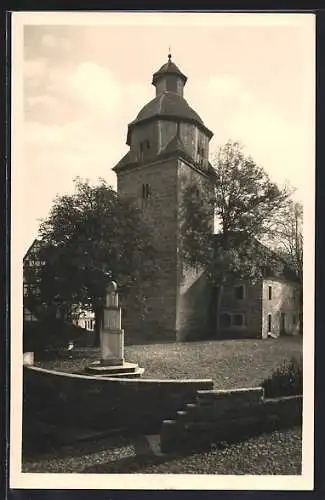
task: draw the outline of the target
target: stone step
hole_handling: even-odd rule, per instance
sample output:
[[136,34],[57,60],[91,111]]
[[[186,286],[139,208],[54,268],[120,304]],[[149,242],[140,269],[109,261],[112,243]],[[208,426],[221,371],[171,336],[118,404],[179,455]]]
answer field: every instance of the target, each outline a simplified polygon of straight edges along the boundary
[[202,421],[204,420],[184,422],[182,427],[187,431],[192,432],[209,431],[214,430],[218,431],[229,430],[227,429],[233,430],[247,426],[253,425],[257,422],[257,418],[249,416],[249,417],[236,418],[230,419],[221,419],[210,421]]
[[86,371],[89,373],[108,375],[122,374],[127,372],[130,373],[136,373],[139,368],[138,364],[134,363],[124,362],[123,364],[113,365],[108,365],[100,361],[96,361],[90,365],[86,367]]
[[255,402],[230,405],[228,401],[217,404],[196,404],[194,403],[186,404],[183,413],[182,420],[195,421],[212,421],[226,419],[238,418],[248,416],[253,412],[256,412],[261,405],[261,402]]
[[207,433],[203,436],[202,432],[196,434],[186,429],[186,426],[179,420],[165,420],[163,423],[160,435],[160,448],[162,453],[166,453],[181,452],[185,450],[192,450],[194,449],[208,446],[211,439],[211,433]]
[[95,374],[100,377],[111,378],[138,378],[142,376],[144,372],[144,368],[141,368],[139,367],[134,371],[129,372],[127,371],[119,373],[109,373]]
[[241,404],[247,404],[261,402],[264,397],[264,389],[261,387],[257,387],[253,388],[246,389],[221,390],[197,390],[197,403],[202,404],[211,404],[222,405],[226,408],[237,407]]
[[189,415],[190,414],[186,411],[180,410],[176,412],[178,421],[188,421]]
[[180,449],[184,448],[184,439],[187,435],[183,428],[182,424],[177,420],[164,420],[162,424],[160,435],[160,448],[162,453],[171,453]]

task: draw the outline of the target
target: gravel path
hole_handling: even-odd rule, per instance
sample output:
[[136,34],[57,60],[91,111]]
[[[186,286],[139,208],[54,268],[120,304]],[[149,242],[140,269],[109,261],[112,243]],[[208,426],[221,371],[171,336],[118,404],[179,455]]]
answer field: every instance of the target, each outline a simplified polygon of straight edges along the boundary
[[134,439],[108,438],[93,442],[87,442],[65,448],[55,455],[44,457],[36,461],[25,462],[23,466],[23,472],[78,473],[126,473],[189,474],[232,474],[243,475],[248,474],[259,475],[296,475],[301,473],[301,429],[297,427],[286,431],[279,431],[252,438],[244,442],[189,455],[183,456],[169,455],[157,456],[148,439],[144,435]]

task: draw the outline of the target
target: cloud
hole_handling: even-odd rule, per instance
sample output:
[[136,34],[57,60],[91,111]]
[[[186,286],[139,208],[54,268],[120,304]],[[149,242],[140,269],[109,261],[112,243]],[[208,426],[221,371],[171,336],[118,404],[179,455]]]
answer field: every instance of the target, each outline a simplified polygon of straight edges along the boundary
[[46,47],[52,48],[57,46],[58,44],[58,40],[54,35],[50,34],[44,34],[41,39],[41,43]]
[[83,105],[96,113],[104,114],[109,113],[116,113],[121,108],[122,100],[122,89],[109,70],[91,62],[84,62],[78,66],[75,72],[71,74],[68,83],[72,92],[75,92]]
[[[88,177],[95,181],[100,177],[106,178],[113,186],[117,181],[111,169],[127,151],[125,143],[127,124],[134,119],[142,107],[155,96],[149,81],[139,82],[122,80],[105,66],[91,60],[52,65],[44,57],[26,61],[24,71],[26,82],[38,82],[37,92],[33,90],[32,85],[26,86],[25,97],[27,110],[25,126],[25,168],[28,173],[26,177],[26,226],[34,233],[37,227],[36,218],[46,216],[56,194],[70,192],[73,188],[73,178],[77,176]],[[185,96],[189,103],[200,115],[206,124],[215,134],[211,144],[211,151],[229,138],[242,141],[253,158],[271,172],[277,182],[283,182],[286,176],[297,179],[298,187],[303,187],[303,162],[307,161],[304,125],[292,122],[281,115],[281,110],[271,108],[266,98],[259,98],[243,78],[225,74],[215,74],[204,80],[193,80],[185,87]],[[35,199],[35,178],[42,193]],[[301,176],[296,174],[302,168]]]
[[29,59],[24,61],[24,75],[25,81],[31,79],[44,77],[47,71],[47,58],[43,58],[39,57],[41,58]]

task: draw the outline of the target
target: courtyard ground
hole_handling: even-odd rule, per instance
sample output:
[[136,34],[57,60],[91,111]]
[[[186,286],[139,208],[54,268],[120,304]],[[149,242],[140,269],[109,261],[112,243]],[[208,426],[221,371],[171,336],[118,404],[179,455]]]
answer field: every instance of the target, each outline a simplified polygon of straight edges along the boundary
[[[135,362],[145,369],[144,378],[172,378],[177,379],[212,378],[216,388],[225,389],[254,386],[258,385],[273,372],[276,367],[292,357],[299,357],[302,351],[302,337],[283,337],[278,339],[260,340],[232,340],[179,343],[166,343],[126,346],[125,351],[125,357],[127,361]],[[99,349],[88,348],[83,350],[79,350],[73,355],[74,359],[69,360],[61,359],[36,363],[44,368],[75,372],[80,372],[92,361],[99,358]]]
[[[213,448],[209,450],[185,455],[162,455],[159,451],[159,436],[98,436],[55,449],[48,453],[27,453],[23,459],[23,472],[119,473],[230,474],[301,474],[301,428],[297,427],[289,430],[279,431],[252,438],[241,443],[227,445],[222,448]],[[239,340],[135,345],[125,347],[126,360],[139,363],[145,370],[145,378],[212,378],[216,388],[225,389],[254,386],[258,385],[286,360],[300,356],[302,351],[302,339],[298,337],[284,337],[279,339],[261,340]],[[99,349],[89,348],[76,350],[72,359],[60,359],[37,362],[43,368],[75,372],[83,371],[84,367],[99,357]]]
[[252,438],[243,442],[185,455],[160,455],[158,445],[160,436],[138,436],[134,438],[111,437],[78,443],[61,449],[55,453],[48,455],[26,459],[23,464],[23,472],[40,473],[113,473],[196,474],[232,474],[241,475],[245,474],[260,475],[296,475],[301,474],[301,428],[297,427],[286,431],[278,431]]

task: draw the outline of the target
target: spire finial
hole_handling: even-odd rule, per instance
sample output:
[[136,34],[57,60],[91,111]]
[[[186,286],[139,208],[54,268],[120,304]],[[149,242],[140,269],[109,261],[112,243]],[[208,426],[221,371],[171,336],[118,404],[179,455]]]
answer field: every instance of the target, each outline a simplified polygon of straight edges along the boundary
[[171,55],[171,46],[169,46],[168,52],[169,50],[168,55],[168,60],[170,61],[172,56]]

